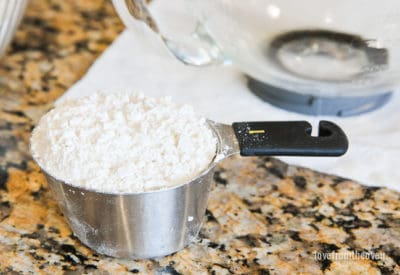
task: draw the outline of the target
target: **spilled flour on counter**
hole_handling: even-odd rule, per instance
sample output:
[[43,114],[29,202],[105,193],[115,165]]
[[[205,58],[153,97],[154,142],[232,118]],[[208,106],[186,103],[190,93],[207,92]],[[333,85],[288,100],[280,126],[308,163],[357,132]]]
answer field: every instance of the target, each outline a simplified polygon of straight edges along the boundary
[[217,142],[205,119],[198,117],[192,107],[185,105],[181,106],[174,103],[168,98],[148,98],[141,94],[125,93],[98,93],[86,97],[61,101],[53,109],[43,116],[31,135],[31,151],[34,158],[43,169],[56,178],[76,186],[108,193],[135,193],[167,188],[182,184],[195,177],[207,167],[215,156]]

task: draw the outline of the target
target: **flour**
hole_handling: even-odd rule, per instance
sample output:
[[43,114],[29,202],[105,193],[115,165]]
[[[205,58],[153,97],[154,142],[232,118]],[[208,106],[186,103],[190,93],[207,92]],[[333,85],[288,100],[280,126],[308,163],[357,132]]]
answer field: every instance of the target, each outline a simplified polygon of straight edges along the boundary
[[216,140],[205,119],[198,117],[190,106],[175,105],[169,98],[147,98],[141,94],[125,93],[105,93],[99,92],[87,97],[61,101],[52,110],[42,117],[31,138],[31,151],[34,158],[43,169],[56,178],[73,185],[106,193],[135,193],[167,188],[182,184],[192,179],[208,167],[216,153]]

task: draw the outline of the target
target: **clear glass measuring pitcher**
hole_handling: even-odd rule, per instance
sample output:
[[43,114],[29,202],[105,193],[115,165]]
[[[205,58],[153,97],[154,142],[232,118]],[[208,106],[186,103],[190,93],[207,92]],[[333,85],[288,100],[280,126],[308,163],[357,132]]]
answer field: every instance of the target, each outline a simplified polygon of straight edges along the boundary
[[[113,0],[118,12],[125,23],[133,17],[144,22],[154,31],[160,35],[165,44],[174,55],[184,63],[194,65],[216,64],[233,62],[245,73],[262,82],[284,89],[306,94],[329,96],[361,96],[379,94],[393,90],[400,81],[400,1],[396,0],[368,1],[364,0],[305,0],[301,1],[279,0],[185,0],[189,4],[188,15],[197,21],[197,26],[190,36],[184,39],[173,39],[169,34],[175,30],[163,31],[163,21],[158,21],[149,8],[151,1],[139,0]],[[172,6],[175,1],[160,1]]]

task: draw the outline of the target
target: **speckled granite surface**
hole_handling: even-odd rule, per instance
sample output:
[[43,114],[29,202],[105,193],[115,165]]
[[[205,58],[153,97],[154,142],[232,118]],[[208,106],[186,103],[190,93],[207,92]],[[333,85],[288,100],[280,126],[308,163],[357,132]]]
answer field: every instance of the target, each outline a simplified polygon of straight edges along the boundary
[[[213,274],[319,274],[324,272],[330,274],[391,274],[400,273],[400,194],[384,188],[367,188],[351,181],[314,172],[307,169],[290,166],[270,158],[229,159],[220,165],[215,175],[216,186],[211,194],[205,222],[197,241],[187,249],[167,257],[153,260],[133,261],[109,258],[94,253],[84,246],[74,237],[49,192],[44,176],[31,160],[28,150],[28,140],[30,131],[41,115],[49,109],[53,101],[85,73],[87,68],[123,28],[109,1],[60,1],[32,0],[22,25],[7,55],[0,62],[0,274],[27,273],[35,274],[44,273],[60,274],[65,272],[75,274],[87,273],[112,274],[118,273]],[[329,255],[359,255],[364,252],[376,253],[374,258],[365,256],[351,259],[329,258]]]

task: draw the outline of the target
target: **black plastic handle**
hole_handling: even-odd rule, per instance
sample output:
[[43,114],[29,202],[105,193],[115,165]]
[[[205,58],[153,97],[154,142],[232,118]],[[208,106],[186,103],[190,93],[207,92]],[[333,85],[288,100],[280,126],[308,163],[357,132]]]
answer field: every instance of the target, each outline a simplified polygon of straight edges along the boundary
[[311,136],[311,132],[312,128],[311,124],[306,121],[275,121],[271,122],[241,122],[233,123],[233,128],[240,147],[240,154],[243,156],[273,155],[296,156],[340,156],[346,153],[348,146],[348,140],[345,134],[341,128],[335,124],[329,121],[320,121],[319,126],[319,132],[318,136]]

